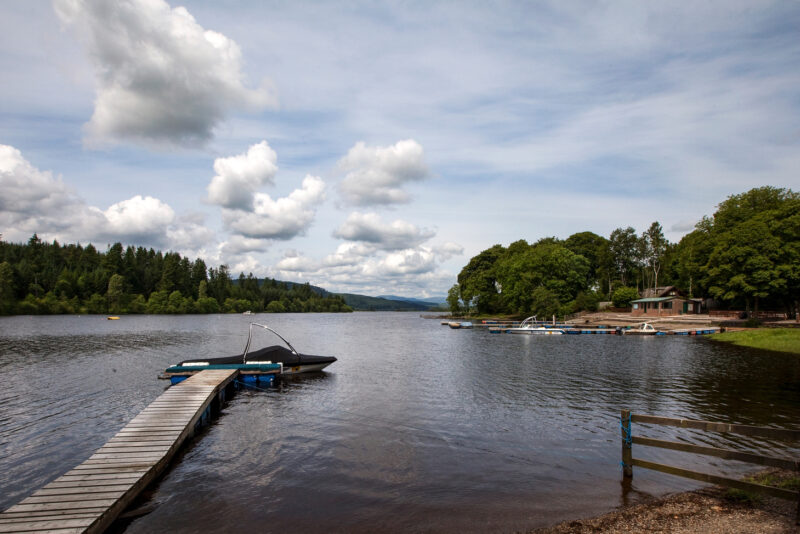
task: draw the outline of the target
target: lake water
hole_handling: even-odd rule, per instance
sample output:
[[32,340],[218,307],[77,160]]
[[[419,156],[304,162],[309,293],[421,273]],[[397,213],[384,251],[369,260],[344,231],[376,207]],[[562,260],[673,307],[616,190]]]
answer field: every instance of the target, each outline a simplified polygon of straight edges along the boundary
[[[621,504],[696,487],[694,482],[637,468],[630,489],[621,485],[619,411],[800,429],[800,358],[719,345],[702,338],[675,336],[522,336],[489,334],[485,329],[453,330],[413,313],[356,313],[194,316],[130,316],[114,322],[98,316],[0,317],[0,510],[8,507],[87,458],[169,385],[156,377],[167,365],[187,358],[235,354],[243,349],[250,320],[268,323],[302,352],[339,357],[327,372],[286,381],[264,391],[239,390],[211,425],[191,441],[143,502],[151,511],[118,528],[130,533],[261,531],[265,532],[484,531],[512,532],[605,512]],[[634,433],[746,450],[760,450],[750,438],[634,425]],[[741,474],[749,466],[634,446],[634,456],[711,472]],[[777,442],[765,443],[776,454],[797,454],[799,449]],[[255,334],[255,344],[274,344],[278,339],[263,331]]]

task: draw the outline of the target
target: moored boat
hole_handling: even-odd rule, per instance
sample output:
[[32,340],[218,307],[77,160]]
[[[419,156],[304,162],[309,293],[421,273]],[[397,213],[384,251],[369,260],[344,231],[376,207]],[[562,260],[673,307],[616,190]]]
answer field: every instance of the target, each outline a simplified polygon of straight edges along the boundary
[[637,325],[633,328],[626,329],[622,331],[625,335],[655,335],[659,333],[651,324],[645,322]]
[[541,324],[537,323],[536,315],[527,318],[518,326],[506,329],[506,333],[539,335],[562,335],[566,333],[562,328],[548,328]]
[[[336,357],[301,354],[284,338],[268,326],[256,323],[250,323],[249,335],[243,354],[232,356],[212,358],[196,358],[183,361],[168,368],[163,375],[167,377],[190,374],[206,369],[224,368],[229,369],[238,369],[242,375],[259,375],[274,374],[289,375],[318,371],[337,361]],[[287,346],[274,345],[250,352],[252,337],[253,326],[264,328],[278,336]]]

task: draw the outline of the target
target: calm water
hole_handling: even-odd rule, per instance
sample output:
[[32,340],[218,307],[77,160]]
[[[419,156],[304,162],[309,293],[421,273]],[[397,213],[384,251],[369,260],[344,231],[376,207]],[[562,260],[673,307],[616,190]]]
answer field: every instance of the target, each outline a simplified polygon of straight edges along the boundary
[[[217,420],[192,442],[148,496],[149,513],[130,522],[125,532],[227,532],[233,527],[266,532],[470,531],[518,531],[603,512],[626,502],[696,487],[691,481],[637,469],[631,490],[622,490],[618,414],[624,407],[640,413],[800,428],[800,358],[720,346],[696,337],[540,336],[493,335],[481,329],[455,331],[412,313],[259,315],[303,352],[338,356],[328,372],[282,383],[266,391],[239,391]],[[124,317],[114,322],[98,316],[0,318],[0,509],[4,509],[84,460],[168,386],[155,378],[166,365],[189,357],[234,354],[242,350],[249,316]],[[638,447],[633,456],[728,474],[741,473],[746,466]],[[634,426],[635,433],[748,450],[756,445],[750,439]],[[781,453],[798,453],[777,441],[767,445]],[[257,339],[268,345],[275,340],[262,331]]]

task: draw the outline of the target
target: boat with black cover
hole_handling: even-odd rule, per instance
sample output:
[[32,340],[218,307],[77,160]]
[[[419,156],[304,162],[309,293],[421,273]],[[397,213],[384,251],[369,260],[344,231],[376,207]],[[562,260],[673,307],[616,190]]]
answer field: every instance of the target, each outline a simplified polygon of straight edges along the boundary
[[[299,353],[287,340],[271,328],[265,325],[256,323],[250,323],[248,339],[243,354],[233,356],[201,359],[193,359],[185,360],[170,368],[190,368],[200,370],[208,366],[225,365],[251,365],[280,364],[282,368],[280,374],[286,375],[320,371],[332,363],[336,362],[337,358],[330,356],[319,356]],[[260,327],[270,331],[282,340],[287,346],[274,345],[250,352],[250,348],[254,326]]]

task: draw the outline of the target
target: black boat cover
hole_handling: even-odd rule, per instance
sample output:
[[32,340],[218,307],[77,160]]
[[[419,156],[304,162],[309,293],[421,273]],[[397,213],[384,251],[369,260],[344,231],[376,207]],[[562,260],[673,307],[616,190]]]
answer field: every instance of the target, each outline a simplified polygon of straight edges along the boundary
[[[301,354],[297,355],[287,348],[279,345],[274,345],[247,353],[244,363],[253,362],[261,362],[270,361],[274,363],[281,363],[286,367],[301,365],[332,363],[338,360],[334,357],[330,356],[318,356]],[[230,364],[243,363],[241,354],[235,356],[212,358],[199,358],[184,360],[177,365],[183,365],[188,362],[205,362],[211,365],[216,364]]]

